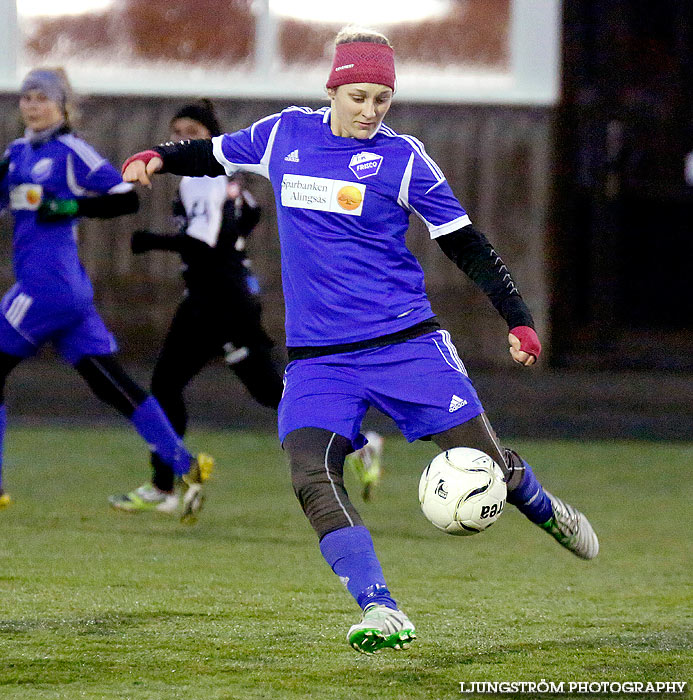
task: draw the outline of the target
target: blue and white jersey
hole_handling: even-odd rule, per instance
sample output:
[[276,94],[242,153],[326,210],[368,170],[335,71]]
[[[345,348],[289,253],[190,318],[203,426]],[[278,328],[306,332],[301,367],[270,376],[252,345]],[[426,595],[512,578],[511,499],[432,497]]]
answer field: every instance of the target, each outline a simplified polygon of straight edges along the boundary
[[9,206],[14,217],[13,260],[16,279],[30,295],[54,297],[56,304],[82,304],[91,301],[94,292],[79,259],[76,240],[76,220],[70,219],[47,223],[38,221],[36,213],[42,200],[47,197],[70,198],[124,192],[132,189],[132,185],[123,182],[119,173],[85,141],[68,132],[59,134],[46,142],[33,145],[23,137],[9,144],[4,156],[9,159],[9,171],[0,185],[0,209]]
[[418,140],[382,125],[372,138],[365,140],[335,136],[330,129],[330,108],[315,110],[293,106],[280,113],[264,118],[247,129],[213,138],[214,155],[229,175],[240,170],[262,175],[271,181],[276,201],[282,260],[282,276],[286,307],[286,334],[288,347],[322,346],[363,341],[405,329],[434,316],[425,291],[423,271],[405,244],[410,214],[415,213],[426,225],[433,239],[469,224],[469,217],[454,196],[444,176]]

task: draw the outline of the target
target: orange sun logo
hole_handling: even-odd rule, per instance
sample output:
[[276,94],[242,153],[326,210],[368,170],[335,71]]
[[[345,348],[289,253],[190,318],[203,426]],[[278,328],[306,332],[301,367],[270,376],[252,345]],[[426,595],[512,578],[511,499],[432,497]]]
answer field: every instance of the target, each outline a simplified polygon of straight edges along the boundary
[[27,191],[26,198],[28,203],[33,206],[40,204],[41,196],[40,191],[36,189],[30,189]]
[[340,189],[337,195],[337,202],[343,209],[351,211],[359,207],[363,200],[361,192],[355,186],[347,185]]

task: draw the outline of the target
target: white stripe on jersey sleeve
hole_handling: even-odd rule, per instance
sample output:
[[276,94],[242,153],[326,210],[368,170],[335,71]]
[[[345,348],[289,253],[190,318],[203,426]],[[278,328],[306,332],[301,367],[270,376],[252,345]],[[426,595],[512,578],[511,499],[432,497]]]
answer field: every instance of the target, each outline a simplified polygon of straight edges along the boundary
[[118,194],[128,192],[134,189],[133,183],[122,182],[117,184],[108,190],[106,194]]
[[[401,181],[398,199],[398,204],[409,211],[414,212],[426,226],[432,239],[436,238],[471,224],[471,221],[468,215],[460,216],[449,222],[439,225],[434,225],[423,217],[410,203],[408,197],[409,188],[415,155],[412,153],[407,164]],[[444,180],[439,182],[429,189],[429,192],[443,182]]]
[[222,222],[223,207],[227,194],[227,176],[209,177],[185,177],[181,180],[179,188],[181,200],[185,209],[188,222],[186,234],[191,237],[204,242],[211,247],[216,247]]
[[271,155],[275,138],[281,119],[278,119],[271,131],[265,151],[259,164],[236,163],[229,161],[224,154],[222,148],[223,135],[212,138],[213,148],[213,153],[216,159],[224,168],[227,175],[232,175],[236,172],[241,171],[253,173],[269,179],[269,162]]
[[266,121],[278,117],[280,117],[280,113],[275,113],[273,114],[258,120],[251,125],[251,141],[254,141],[255,131],[256,127]]
[[383,123],[381,123],[378,133],[394,138],[400,138],[407,142],[413,150],[417,152],[439,182],[446,179],[443,172],[434,160],[428,155],[422,142],[412,136],[399,134]]
[[66,179],[68,187],[75,196],[83,196],[87,194],[87,190],[78,184],[74,171],[73,152],[67,154],[66,163]]
[[425,224],[429,232],[431,240],[439,237],[469,225],[471,225],[470,217],[466,214],[455,219],[447,223],[436,226],[433,225],[429,222],[418,212],[412,207],[413,210]]
[[57,139],[67,146],[86,164],[90,171],[90,173],[102,166],[106,161],[94,148],[87,143],[73,134],[62,134]]
[[412,170],[413,168],[414,154],[412,153],[409,159],[402,178],[398,198],[398,204],[411,212],[412,209],[409,204],[408,196]]
[[417,151],[436,178],[440,181],[445,180],[445,177],[442,171],[432,158],[427,154],[423,145],[418,139],[408,135],[400,135],[398,136],[406,141]]

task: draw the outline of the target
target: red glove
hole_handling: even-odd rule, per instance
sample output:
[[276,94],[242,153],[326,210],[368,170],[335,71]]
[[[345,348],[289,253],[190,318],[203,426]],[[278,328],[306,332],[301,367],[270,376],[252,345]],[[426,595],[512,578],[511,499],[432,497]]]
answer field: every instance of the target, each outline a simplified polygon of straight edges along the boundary
[[541,352],[541,344],[535,331],[535,330],[527,326],[519,326],[510,330],[509,333],[520,339],[520,350],[532,355],[536,358],[538,358]]
[[142,152],[139,152],[129,157],[124,163],[121,169],[121,174],[123,174],[128,165],[135,161],[141,160],[145,165],[149,163],[153,158],[161,158],[161,155],[157,152],[153,150],[147,150]]

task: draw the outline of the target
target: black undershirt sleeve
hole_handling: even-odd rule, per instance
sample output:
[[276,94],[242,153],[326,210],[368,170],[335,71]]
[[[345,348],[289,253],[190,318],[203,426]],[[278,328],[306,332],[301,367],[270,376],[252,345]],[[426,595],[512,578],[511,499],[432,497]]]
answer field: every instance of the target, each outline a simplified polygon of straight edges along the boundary
[[187,175],[193,177],[208,176],[212,177],[225,174],[224,168],[214,157],[211,139],[199,139],[182,141],[177,143],[169,142],[157,146],[153,149],[162,156],[163,166],[161,172],[166,172],[178,175]]
[[100,195],[91,197],[83,197],[77,198],[78,206],[78,212],[76,216],[90,218],[101,218],[106,219],[135,213],[139,207],[139,199],[137,193],[133,190],[126,192]]
[[460,229],[436,238],[438,244],[447,257],[455,263],[488,297],[493,305],[511,329],[518,326],[527,326],[534,328],[532,315],[520,294],[505,264],[486,237],[470,224]]

